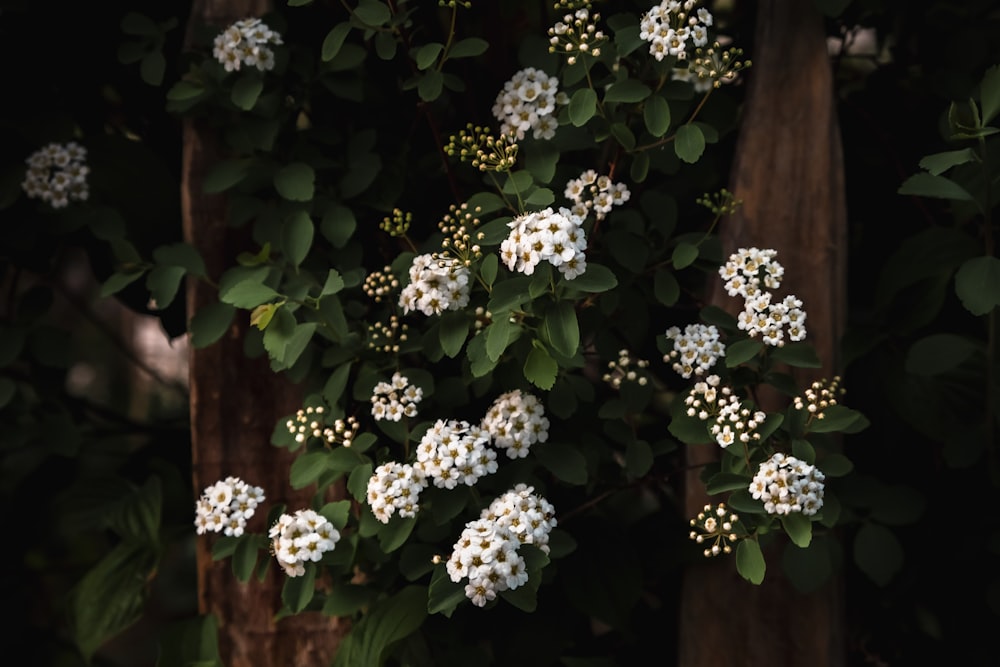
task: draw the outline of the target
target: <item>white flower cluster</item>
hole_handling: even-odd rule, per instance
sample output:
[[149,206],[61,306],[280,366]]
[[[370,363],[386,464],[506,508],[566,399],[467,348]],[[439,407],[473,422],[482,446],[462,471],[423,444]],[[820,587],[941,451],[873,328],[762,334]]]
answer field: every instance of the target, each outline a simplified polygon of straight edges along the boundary
[[465,589],[466,596],[477,606],[483,607],[500,592],[515,589],[529,581],[525,561],[518,551],[522,544],[533,544],[548,554],[549,533],[557,524],[553,507],[545,498],[535,494],[533,487],[519,484],[496,499],[481,514],[479,519],[467,523],[446,564],[447,571],[452,581],[458,583],[464,578],[469,579]]
[[505,83],[503,89],[498,95],[492,108],[492,113],[501,123],[500,130],[502,135],[513,135],[519,140],[525,138],[527,132],[531,131],[535,139],[551,139],[555,134],[558,123],[554,113],[558,104],[568,103],[565,93],[558,93],[559,79],[533,67],[529,67],[516,72],[511,79]]
[[367,501],[375,517],[382,523],[388,523],[392,515],[397,512],[402,517],[415,517],[419,509],[419,495],[427,485],[422,469],[412,465],[390,461],[377,467],[367,485]]
[[630,192],[624,183],[615,183],[606,175],[598,175],[594,169],[587,169],[576,179],[572,179],[567,182],[564,192],[565,197],[574,202],[572,212],[584,219],[593,210],[597,220],[602,220],[615,205],[619,205],[629,200]]
[[721,342],[718,329],[713,325],[696,324],[687,325],[683,332],[675,325],[665,331],[666,338],[673,341],[673,349],[664,356],[664,362],[672,363],[672,369],[685,378],[689,378],[693,375],[701,376],[725,355],[725,345]]
[[786,515],[796,511],[806,515],[814,515],[823,505],[825,476],[819,469],[792,456],[787,456],[781,453],[775,453],[771,458],[761,464],[748,489],[754,498],[764,502],[764,508],[768,513]]
[[424,435],[416,450],[417,462],[414,466],[421,470],[425,479],[432,480],[436,487],[452,489],[461,483],[472,487],[481,478],[497,471],[496,451],[490,448],[490,433],[481,427],[457,420],[438,420]]
[[333,550],[340,538],[340,533],[329,520],[313,509],[296,510],[295,515],[282,514],[269,531],[272,551],[278,563],[289,577],[302,576],[305,572],[305,562],[318,562],[325,553]]
[[767,415],[762,411],[752,411],[744,406],[738,397],[733,394],[729,386],[720,386],[720,376],[710,375],[704,381],[696,383],[685,399],[686,411],[687,415],[705,421],[712,420],[711,432],[720,447],[725,448],[737,441],[744,443],[759,440],[761,435],[754,430],[763,422]]
[[587,243],[585,234],[582,228],[583,218],[566,208],[560,208],[557,213],[550,207],[541,211],[528,213],[517,217],[508,224],[512,231],[500,245],[500,260],[511,270],[515,270],[530,276],[541,261],[547,261],[554,266],[570,281],[586,271],[586,258],[584,253]]
[[772,249],[760,249],[752,247],[738,249],[719,270],[720,275],[725,281],[725,288],[730,296],[740,296],[744,298],[744,309],[737,319],[738,327],[752,337],[759,335],[765,344],[779,347],[784,345],[785,332],[791,341],[803,341],[806,336],[805,322],[806,314],[802,309],[802,302],[792,294],[774,302],[772,290],[779,288],[785,270],[774,258],[777,253]]
[[213,55],[224,67],[227,72],[238,71],[242,66],[255,67],[262,71],[272,70],[275,63],[274,53],[270,46],[283,44],[280,34],[272,30],[257,17],[238,20],[216,36],[213,43]]
[[423,390],[415,385],[409,384],[408,378],[397,372],[392,375],[391,382],[380,381],[375,385],[371,399],[373,417],[378,420],[400,421],[403,416],[413,417],[418,414],[416,405],[422,400]]
[[405,313],[418,310],[428,316],[439,314],[446,310],[458,310],[468,305],[470,292],[470,270],[462,262],[450,257],[440,257],[430,254],[423,254],[415,256],[409,270],[409,282],[401,291],[399,302]]
[[732,543],[738,542],[739,536],[736,531],[741,530],[738,515],[730,512],[723,502],[716,506],[706,505],[696,518],[690,520],[690,524],[693,529],[689,534],[690,539],[694,540],[700,545],[711,541],[711,545],[702,550],[705,557],[709,557],[732,553]]
[[545,414],[543,405],[539,399],[530,393],[513,390],[498,397],[491,406],[482,420],[481,427],[491,435],[495,446],[506,451],[507,456],[512,459],[526,457],[532,444],[536,442],[545,442],[548,438],[549,421]]
[[713,15],[705,8],[694,9],[700,4],[700,0],[663,0],[660,4],[651,8],[643,17],[640,24],[640,38],[650,43],[649,51],[659,62],[669,55],[681,60],[687,59],[688,47],[704,47],[708,42],[708,28],[713,22]]
[[195,525],[197,534],[201,535],[207,532],[223,532],[227,536],[239,537],[243,534],[248,519],[254,515],[256,509],[265,497],[262,487],[252,486],[237,477],[229,476],[204,489],[196,505]]
[[28,197],[40,199],[56,209],[66,207],[70,201],[86,201],[90,195],[86,179],[90,168],[85,164],[86,156],[86,149],[75,141],[66,144],[50,143],[35,152],[27,158],[26,163],[28,167],[22,187]]

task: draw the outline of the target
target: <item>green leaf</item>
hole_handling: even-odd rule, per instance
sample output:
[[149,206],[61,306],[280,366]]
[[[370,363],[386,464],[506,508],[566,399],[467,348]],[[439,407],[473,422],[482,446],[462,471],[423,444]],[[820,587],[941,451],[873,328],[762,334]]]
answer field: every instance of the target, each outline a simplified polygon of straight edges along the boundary
[[281,296],[273,289],[252,278],[249,278],[238,282],[220,292],[220,301],[244,309],[250,309]]
[[351,238],[357,226],[356,219],[352,210],[340,204],[334,204],[325,210],[321,223],[321,232],[326,239],[337,248],[343,248]]
[[220,657],[217,640],[218,632],[218,625],[213,615],[206,615],[177,620],[166,625],[160,633],[158,644],[158,665],[184,665],[188,667],[224,667]]
[[1000,111],[1000,65],[995,65],[987,69],[980,83],[980,96],[981,104],[982,124],[987,125]]
[[613,83],[606,91],[604,97],[604,102],[618,102],[635,103],[640,102],[647,98],[653,92],[650,88],[641,82],[635,79],[626,79]]
[[240,77],[233,86],[231,93],[231,100],[235,106],[245,111],[249,111],[255,106],[264,86],[263,81],[259,75],[248,74]]
[[150,18],[137,12],[129,12],[121,19],[120,26],[123,32],[131,35],[153,37],[159,34],[159,29],[154,21]]
[[616,141],[627,151],[632,151],[636,145],[636,140],[634,135],[630,128],[623,122],[611,123],[610,130],[611,134],[615,137]]
[[485,350],[487,355],[491,361],[497,362],[509,344],[511,331],[514,327],[510,322],[505,313],[500,315],[486,329],[484,333],[486,340],[486,346]]
[[806,548],[797,548],[789,545],[785,548],[782,559],[783,570],[793,585],[799,592],[806,593],[812,592],[828,581],[834,571],[829,548],[825,539],[817,538]]
[[977,316],[988,314],[1000,304],[1000,258],[992,256],[983,256],[967,260],[962,265],[955,276],[955,291],[967,311]]
[[140,62],[140,75],[143,81],[148,84],[154,86],[158,86],[163,82],[166,66],[166,59],[162,52],[158,51],[154,51],[145,55]]
[[546,351],[538,347],[533,347],[527,356],[523,370],[525,378],[538,387],[544,390],[551,389],[555,381],[558,370],[558,365]]
[[902,567],[904,559],[904,552],[898,540],[892,532],[883,526],[867,521],[858,531],[855,537],[853,545],[853,555],[855,564],[879,586],[886,586]]
[[675,152],[678,158],[685,162],[692,164],[699,160],[704,151],[705,145],[705,137],[700,127],[694,124],[685,124],[678,128],[675,136],[674,143]]
[[327,277],[321,290],[320,295],[325,296],[339,293],[345,286],[345,283],[343,278],[339,271],[331,268],[328,272]]
[[296,319],[285,307],[277,310],[271,322],[264,332],[262,340],[264,348],[268,355],[278,366],[282,365],[290,339],[296,328]]
[[461,350],[468,335],[470,324],[468,316],[465,312],[449,312],[442,315],[439,330],[439,339],[442,349],[447,356],[453,358],[457,356]]
[[911,346],[907,352],[904,368],[907,373],[928,377],[942,374],[953,370],[983,350],[982,342],[967,337],[954,334],[933,334],[919,340]]
[[432,614],[440,613],[449,618],[458,605],[465,602],[467,598],[464,591],[464,584],[460,582],[453,582],[447,572],[445,564],[441,563],[435,567],[428,590],[427,611]]
[[337,405],[341,398],[346,387],[351,368],[351,363],[349,362],[340,365],[332,372],[324,385],[322,392],[323,399],[330,405]]
[[437,62],[438,57],[444,49],[444,45],[439,43],[432,42],[419,47],[414,55],[414,60],[419,70],[423,71],[433,66]]
[[502,190],[505,194],[516,195],[527,192],[533,186],[534,182],[532,174],[528,170],[511,171],[508,174]]
[[685,242],[679,242],[672,252],[672,262],[676,269],[682,269],[693,264],[698,257],[699,253],[698,247],[693,244]]
[[155,304],[155,308],[161,310],[167,308],[174,299],[186,272],[183,267],[158,265],[147,274],[146,285]]
[[282,602],[295,614],[304,611],[314,596],[316,589],[315,581],[317,568],[311,564],[306,566],[304,575],[294,577],[286,577],[282,590]]
[[539,462],[559,479],[569,484],[578,485],[586,484],[588,476],[586,459],[576,446],[562,443],[549,442],[536,444],[532,449],[532,453]]
[[120,291],[143,276],[146,270],[139,270],[128,272],[117,272],[113,274],[103,283],[99,293],[101,298],[106,298]]
[[282,242],[286,258],[293,267],[298,267],[309,253],[314,237],[314,225],[308,213],[300,210],[292,213],[286,220],[282,228]]
[[287,165],[278,170],[274,176],[274,187],[283,198],[293,201],[309,201],[314,197],[315,179],[315,172],[310,165],[300,162],[296,162]]
[[197,276],[204,276],[206,272],[204,261],[196,249],[186,243],[176,243],[157,247],[153,253],[153,258],[157,264],[182,267],[187,273]]
[[744,490],[748,488],[751,481],[748,476],[734,473],[724,472],[720,472],[713,475],[706,483],[706,492],[710,495],[714,495],[735,490]]
[[654,275],[654,295],[659,303],[666,306],[672,306],[676,303],[680,296],[680,286],[673,273],[664,269],[658,269]]
[[351,508],[351,501],[347,500],[341,500],[328,503],[321,508],[319,513],[329,520],[338,531],[342,531],[348,522]]
[[596,263],[588,262],[586,270],[583,274],[568,282],[574,288],[586,292],[595,293],[606,292],[617,286],[618,282],[617,278],[612,270],[605,266]]
[[451,47],[448,53],[448,58],[459,58],[479,56],[488,49],[489,43],[483,39],[474,37],[470,37],[455,42]]
[[492,287],[497,277],[499,266],[499,260],[497,255],[492,253],[484,256],[479,268],[481,278],[487,286]]
[[542,207],[546,207],[552,204],[555,200],[555,196],[552,190],[548,188],[537,188],[525,199],[525,203],[532,206]]
[[751,583],[757,585],[761,584],[764,578],[766,570],[766,564],[762,552],[758,543],[754,540],[748,539],[744,539],[739,542],[736,549],[736,560],[737,570],[742,577]]
[[333,27],[327,34],[322,44],[321,51],[321,57],[324,62],[329,62],[339,53],[351,28],[349,22],[344,22]]
[[574,93],[570,100],[568,108],[568,113],[572,124],[576,127],[582,127],[595,115],[597,106],[597,95],[595,91],[589,88],[581,88]]
[[390,21],[391,17],[391,13],[388,7],[383,3],[376,0],[361,0],[354,12],[356,17],[362,22],[368,26],[373,27],[378,27]]
[[490,213],[501,210],[505,207],[504,201],[500,196],[493,192],[479,192],[468,198],[467,203],[468,209],[478,214]]
[[200,309],[192,318],[189,324],[189,329],[191,333],[191,343],[193,347],[201,349],[219,340],[230,327],[236,310],[232,305],[220,302],[216,302]]
[[926,173],[919,173],[908,178],[898,189],[898,194],[963,201],[973,201],[972,195],[964,188],[957,183],[943,176]]
[[443,75],[440,71],[434,70],[428,70],[420,77],[417,88],[421,100],[428,102],[433,101],[439,98],[443,90]]
[[548,339],[555,351],[566,357],[573,357],[580,344],[580,331],[574,304],[569,301],[558,301],[547,308],[542,325]]
[[329,616],[344,617],[352,615],[370,604],[374,597],[374,592],[366,586],[348,583],[344,583],[336,586],[326,597],[322,610],[323,614]]
[[936,176],[955,166],[967,163],[976,159],[976,152],[971,148],[965,148],[960,150],[943,152],[926,156],[920,160],[919,166]]
[[[367,485],[374,471],[374,466],[370,463],[365,463],[356,467],[349,475],[347,483],[347,489],[351,494],[359,503],[363,503],[367,502]],[[373,434],[361,434],[364,435],[370,435],[374,438]],[[351,445],[355,447],[358,441]],[[357,439],[360,440],[361,436]]]
[[288,0],[288,6],[292,7],[303,6],[310,4],[314,1],[312,0]]
[[823,433],[843,431],[851,427],[860,420],[864,419],[863,415],[859,412],[841,405],[834,405],[823,409],[823,418],[814,420],[809,427],[809,432],[814,433]]
[[264,331],[268,326],[272,320],[276,311],[285,304],[279,303],[271,303],[269,304],[262,304],[252,309],[250,317],[250,325],[256,327],[259,331]]
[[379,528],[377,534],[380,546],[383,553],[391,553],[403,545],[409,537],[415,527],[416,521],[416,517],[403,518],[393,514],[388,523]]
[[205,88],[199,84],[190,81],[182,80],[174,84],[168,91],[166,95],[168,100],[178,102],[193,99],[200,96],[205,93]]
[[774,347],[770,349],[771,358],[775,361],[787,364],[790,366],[804,368],[821,368],[822,364],[813,346],[806,342],[800,341],[788,343],[780,347]]
[[625,460],[625,468],[629,476],[634,479],[641,478],[647,474],[651,468],[653,463],[654,457],[652,449],[649,444],[644,440],[634,439],[629,441],[626,447]]
[[209,194],[219,193],[231,188],[244,180],[247,174],[247,162],[243,160],[231,160],[217,163],[209,169],[205,177],[202,188],[203,192]]
[[736,341],[726,346],[725,355],[726,368],[734,368],[754,358],[764,348],[764,344],[759,340],[752,338],[749,338]]
[[643,107],[643,117],[646,128],[655,138],[663,137],[669,129],[671,121],[671,114],[669,105],[665,99],[659,96],[654,96],[647,99]]
[[799,512],[794,512],[781,516],[781,522],[784,529],[794,544],[803,548],[808,547],[812,538],[812,523],[808,517]]
[[824,457],[820,464],[820,468],[826,477],[832,478],[845,476],[851,472],[855,466],[844,454],[834,453]]
[[252,576],[258,560],[258,548],[253,536],[246,534],[238,539],[231,560],[231,568],[233,573],[237,580],[244,583],[250,580]]
[[289,483],[293,489],[302,489],[314,483],[323,474],[329,470],[328,463],[329,452],[325,450],[308,452],[297,457],[292,463],[289,470]]

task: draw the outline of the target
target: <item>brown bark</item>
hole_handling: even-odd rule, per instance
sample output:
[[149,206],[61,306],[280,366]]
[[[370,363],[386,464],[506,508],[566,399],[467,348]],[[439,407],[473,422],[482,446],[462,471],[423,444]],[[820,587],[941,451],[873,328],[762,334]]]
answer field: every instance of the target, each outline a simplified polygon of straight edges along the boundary
[[[832,78],[821,18],[812,2],[797,0],[760,0],[758,4],[753,66],[747,73],[748,89],[730,187],[744,206],[722,225],[721,234],[725,255],[741,247],[774,248],[786,271],[781,292],[794,294],[804,301],[808,338],[824,364],[820,370],[793,373],[800,384],[839,372],[838,346],[846,320],[846,207],[842,151],[833,95]],[[680,665],[684,667],[713,667],[720,664],[777,667],[784,665],[838,666],[845,663],[840,585],[837,579],[812,594],[799,594],[780,573],[780,550],[767,550],[768,571],[762,586],[752,586],[737,575],[732,560],[707,561],[686,571],[682,594]],[[695,516],[709,500],[698,477],[698,468],[718,455],[714,447],[689,448],[689,473],[684,501],[689,516]],[[716,284],[710,302],[735,314],[743,306]],[[761,396],[764,409],[781,409],[785,403],[775,392]]]
[[[287,480],[292,454],[269,444],[277,420],[302,406],[299,388],[271,370],[266,356],[250,360],[243,351],[243,338],[248,326],[248,314],[240,311],[228,332],[216,343],[203,349],[190,350],[190,405],[193,454],[193,481],[196,492],[231,474],[265,489],[267,506],[283,502],[292,510],[307,507],[312,490],[292,491]],[[275,621],[285,575],[273,564],[265,580],[241,583],[234,577],[228,560],[212,561],[210,539],[197,540],[198,597],[200,614],[214,614],[218,621],[220,654],[226,667],[309,667],[329,664],[348,624],[314,612]],[[218,131],[205,121],[187,119],[184,125],[182,208],[185,239],[203,255],[210,276],[217,280],[241,250],[253,250],[245,236],[227,225],[227,204],[224,195],[203,195],[201,185],[208,169],[221,158]],[[222,29],[236,19],[265,14],[271,4],[262,0],[195,0],[190,25],[209,24]],[[187,287],[187,306],[190,314],[218,300],[217,289],[203,282],[190,281]],[[248,529],[258,533],[266,531],[266,507],[251,519]]]

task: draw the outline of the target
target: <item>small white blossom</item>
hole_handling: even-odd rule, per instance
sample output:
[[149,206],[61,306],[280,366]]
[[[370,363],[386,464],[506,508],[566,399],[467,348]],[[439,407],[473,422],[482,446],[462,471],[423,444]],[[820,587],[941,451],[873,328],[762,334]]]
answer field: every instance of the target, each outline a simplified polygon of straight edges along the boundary
[[237,71],[243,66],[255,67],[261,71],[274,69],[274,51],[269,47],[283,44],[280,34],[272,30],[257,17],[238,20],[216,36],[213,42],[213,56],[228,72]]
[[195,524],[197,534],[201,535],[207,532],[222,532],[228,536],[240,537],[245,531],[246,521],[254,515],[256,509],[265,497],[262,487],[252,486],[237,477],[229,476],[204,489],[196,504],[196,513]]

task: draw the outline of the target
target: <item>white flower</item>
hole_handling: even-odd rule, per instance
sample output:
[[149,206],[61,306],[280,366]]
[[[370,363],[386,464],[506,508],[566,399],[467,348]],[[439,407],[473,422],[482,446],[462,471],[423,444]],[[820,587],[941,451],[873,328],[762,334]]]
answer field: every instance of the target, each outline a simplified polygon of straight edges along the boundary
[[514,134],[518,140],[523,139],[530,131],[535,139],[548,139],[554,135],[556,125],[553,115],[557,104],[564,104],[564,98],[559,95],[557,79],[536,68],[528,67],[515,73],[511,79],[505,83],[492,108],[492,113],[501,123],[500,134]]
[[258,18],[247,18],[235,22],[216,36],[213,41],[213,57],[222,64],[227,72],[237,71],[244,65],[256,68],[263,72],[274,68],[274,53],[270,46],[283,44],[281,36],[272,30]]
[[333,550],[340,538],[340,534],[330,521],[314,510],[303,509],[291,514],[282,514],[269,530],[269,536],[272,541],[272,550],[278,563],[289,577],[302,576],[305,572],[305,562],[318,562],[326,552]]
[[468,305],[470,292],[470,269],[453,257],[438,257],[429,253],[415,256],[409,270],[410,283],[400,292],[399,303],[405,313],[418,310],[428,316],[439,314],[446,310],[458,310]]
[[25,160],[28,168],[22,183],[22,188],[29,198],[41,199],[53,208],[63,208],[73,201],[86,201],[89,197],[89,188],[87,182],[89,168],[85,163],[87,153],[85,148],[76,142],[70,142],[66,144],[51,143],[38,150]]
[[230,476],[205,488],[196,503],[195,527],[198,535],[208,532],[223,532],[228,536],[239,536],[243,534],[247,520],[254,515],[256,507],[265,499],[263,488],[251,486],[238,477]]
[[748,489],[754,499],[762,501],[766,512],[773,514],[785,515],[795,512],[813,516],[823,505],[825,475],[816,467],[792,456],[776,453],[769,459],[761,463]]
[[516,270],[527,275],[532,275],[537,265],[542,261],[547,261],[558,269],[566,279],[573,279],[586,270],[586,238],[582,228],[583,218],[567,208],[560,208],[557,213],[550,207],[541,211],[529,213],[518,217],[507,224],[512,230],[500,246],[499,257],[510,270]]

